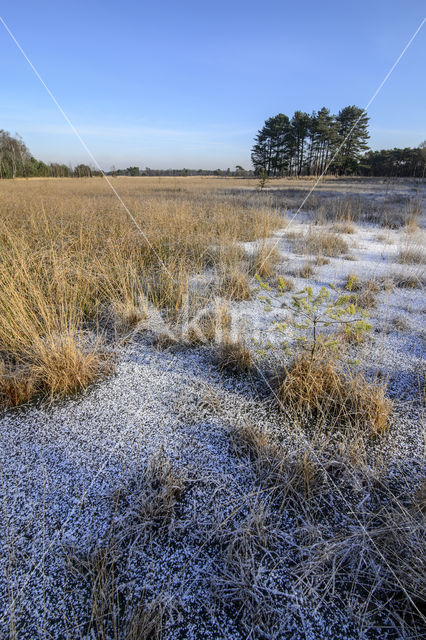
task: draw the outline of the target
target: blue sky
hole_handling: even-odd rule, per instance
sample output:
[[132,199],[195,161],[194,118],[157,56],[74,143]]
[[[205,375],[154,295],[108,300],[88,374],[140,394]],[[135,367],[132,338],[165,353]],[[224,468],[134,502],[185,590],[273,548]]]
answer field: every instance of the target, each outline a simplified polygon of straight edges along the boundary
[[[84,2],[77,0],[67,3],[26,1],[1,3],[0,13],[102,167],[137,165],[154,167],[231,168],[238,164],[250,167],[250,149],[254,135],[266,118],[281,111],[290,115],[297,109],[310,112],[325,105],[334,112],[351,103],[364,107],[426,14],[425,0],[402,1],[386,0],[319,2],[217,0],[213,2],[175,1]],[[10,38],[0,24],[0,128],[20,133],[35,156],[46,161],[89,162],[87,154]],[[369,110],[371,147],[416,146],[426,138],[426,23]]]

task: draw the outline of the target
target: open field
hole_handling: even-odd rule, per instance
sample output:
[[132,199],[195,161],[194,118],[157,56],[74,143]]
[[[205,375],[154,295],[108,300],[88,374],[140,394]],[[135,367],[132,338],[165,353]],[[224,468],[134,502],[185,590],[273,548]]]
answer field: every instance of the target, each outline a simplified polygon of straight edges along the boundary
[[2,515],[0,521],[0,634],[7,638],[185,639],[422,638],[426,630],[424,434],[422,420],[424,389],[425,180],[324,179],[294,218],[314,179],[274,179],[260,192],[254,179],[189,178],[111,178],[131,217],[103,179],[41,179],[0,181],[0,470]]

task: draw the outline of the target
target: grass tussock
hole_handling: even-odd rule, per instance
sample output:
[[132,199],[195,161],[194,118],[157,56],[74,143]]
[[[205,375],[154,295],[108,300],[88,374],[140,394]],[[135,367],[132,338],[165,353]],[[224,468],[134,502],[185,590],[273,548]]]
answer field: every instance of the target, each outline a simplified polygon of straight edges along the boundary
[[88,386],[101,376],[110,372],[112,367],[111,356],[107,356],[98,340],[95,344],[87,344],[78,337],[72,334],[63,334],[38,341],[30,347],[26,354],[21,356],[20,364],[7,367],[3,362],[0,368],[0,405],[8,407],[16,406],[27,402],[37,395],[46,396],[50,398],[61,397],[74,393]]
[[423,289],[425,285],[425,280],[423,272],[401,272],[395,273],[390,275],[390,280],[396,288],[411,289]]
[[323,231],[315,230],[310,227],[306,233],[298,233],[292,240],[295,252],[302,254],[315,255],[334,257],[347,253],[349,246],[339,233],[331,231]]
[[377,305],[376,295],[381,289],[380,283],[375,279],[361,280],[357,274],[349,274],[344,285],[345,290],[353,293],[355,305],[363,309],[368,309],[373,308]]
[[218,290],[219,294],[231,300],[242,301],[251,299],[253,294],[249,277],[246,271],[241,268],[236,268],[223,274],[220,280]]
[[317,266],[323,266],[329,264],[330,262],[329,258],[324,257],[324,256],[319,255],[315,258],[314,263]]
[[191,344],[199,344],[212,342],[216,342],[220,343],[224,337],[228,335],[231,328],[231,316],[226,305],[222,304],[217,304],[214,308],[204,310],[197,315],[191,322],[188,328],[187,338]]
[[224,339],[218,346],[216,356],[216,362],[220,371],[225,371],[233,373],[248,373],[253,367],[253,357],[251,352],[240,335],[236,340],[231,340],[229,337]]
[[424,264],[426,261],[426,254],[424,250],[420,248],[411,247],[402,249],[398,252],[397,261],[402,264]]
[[313,277],[315,273],[314,265],[310,263],[305,263],[296,271],[296,275],[299,277],[303,278],[308,279]]
[[332,231],[335,233],[350,234],[354,234],[355,232],[355,227],[353,223],[349,220],[343,220],[341,221],[335,222],[332,227]]
[[348,373],[327,359],[313,360],[304,354],[295,359],[276,376],[275,391],[277,399],[282,407],[299,414],[314,415],[329,424],[336,425],[349,431],[359,428],[366,429],[370,434],[375,435],[384,432],[387,428],[391,410],[391,403],[385,396],[385,386],[368,382],[359,374]]
[[281,259],[280,253],[275,246],[269,247],[271,246],[264,244],[251,256],[250,263],[250,274],[254,276],[257,275],[264,279],[268,279],[274,276]]

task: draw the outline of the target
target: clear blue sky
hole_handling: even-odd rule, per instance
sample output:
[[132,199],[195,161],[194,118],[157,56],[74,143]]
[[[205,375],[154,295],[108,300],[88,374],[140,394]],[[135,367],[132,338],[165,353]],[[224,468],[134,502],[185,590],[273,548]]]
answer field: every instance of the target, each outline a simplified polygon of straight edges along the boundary
[[[281,111],[290,115],[297,109],[310,112],[325,105],[335,112],[349,103],[364,107],[426,13],[425,0],[311,1],[184,1],[80,1],[21,1],[0,3],[0,13],[103,168],[130,166],[212,168],[250,166],[250,149],[254,135],[266,118]],[[4,29],[0,24],[0,128],[20,133],[35,156],[47,161],[88,162],[86,153]],[[426,136],[426,24],[369,110],[372,147],[417,146]]]

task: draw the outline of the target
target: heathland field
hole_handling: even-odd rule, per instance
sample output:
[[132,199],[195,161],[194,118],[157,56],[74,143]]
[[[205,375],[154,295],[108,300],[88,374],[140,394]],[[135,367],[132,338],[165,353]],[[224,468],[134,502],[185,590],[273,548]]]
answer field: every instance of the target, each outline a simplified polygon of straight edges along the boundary
[[310,195],[315,179],[278,179],[263,185],[251,179],[114,177],[37,179],[0,181],[0,487],[0,635],[11,638],[179,639],[422,638],[426,630],[424,437],[422,419],[424,388],[425,180],[325,178]]

